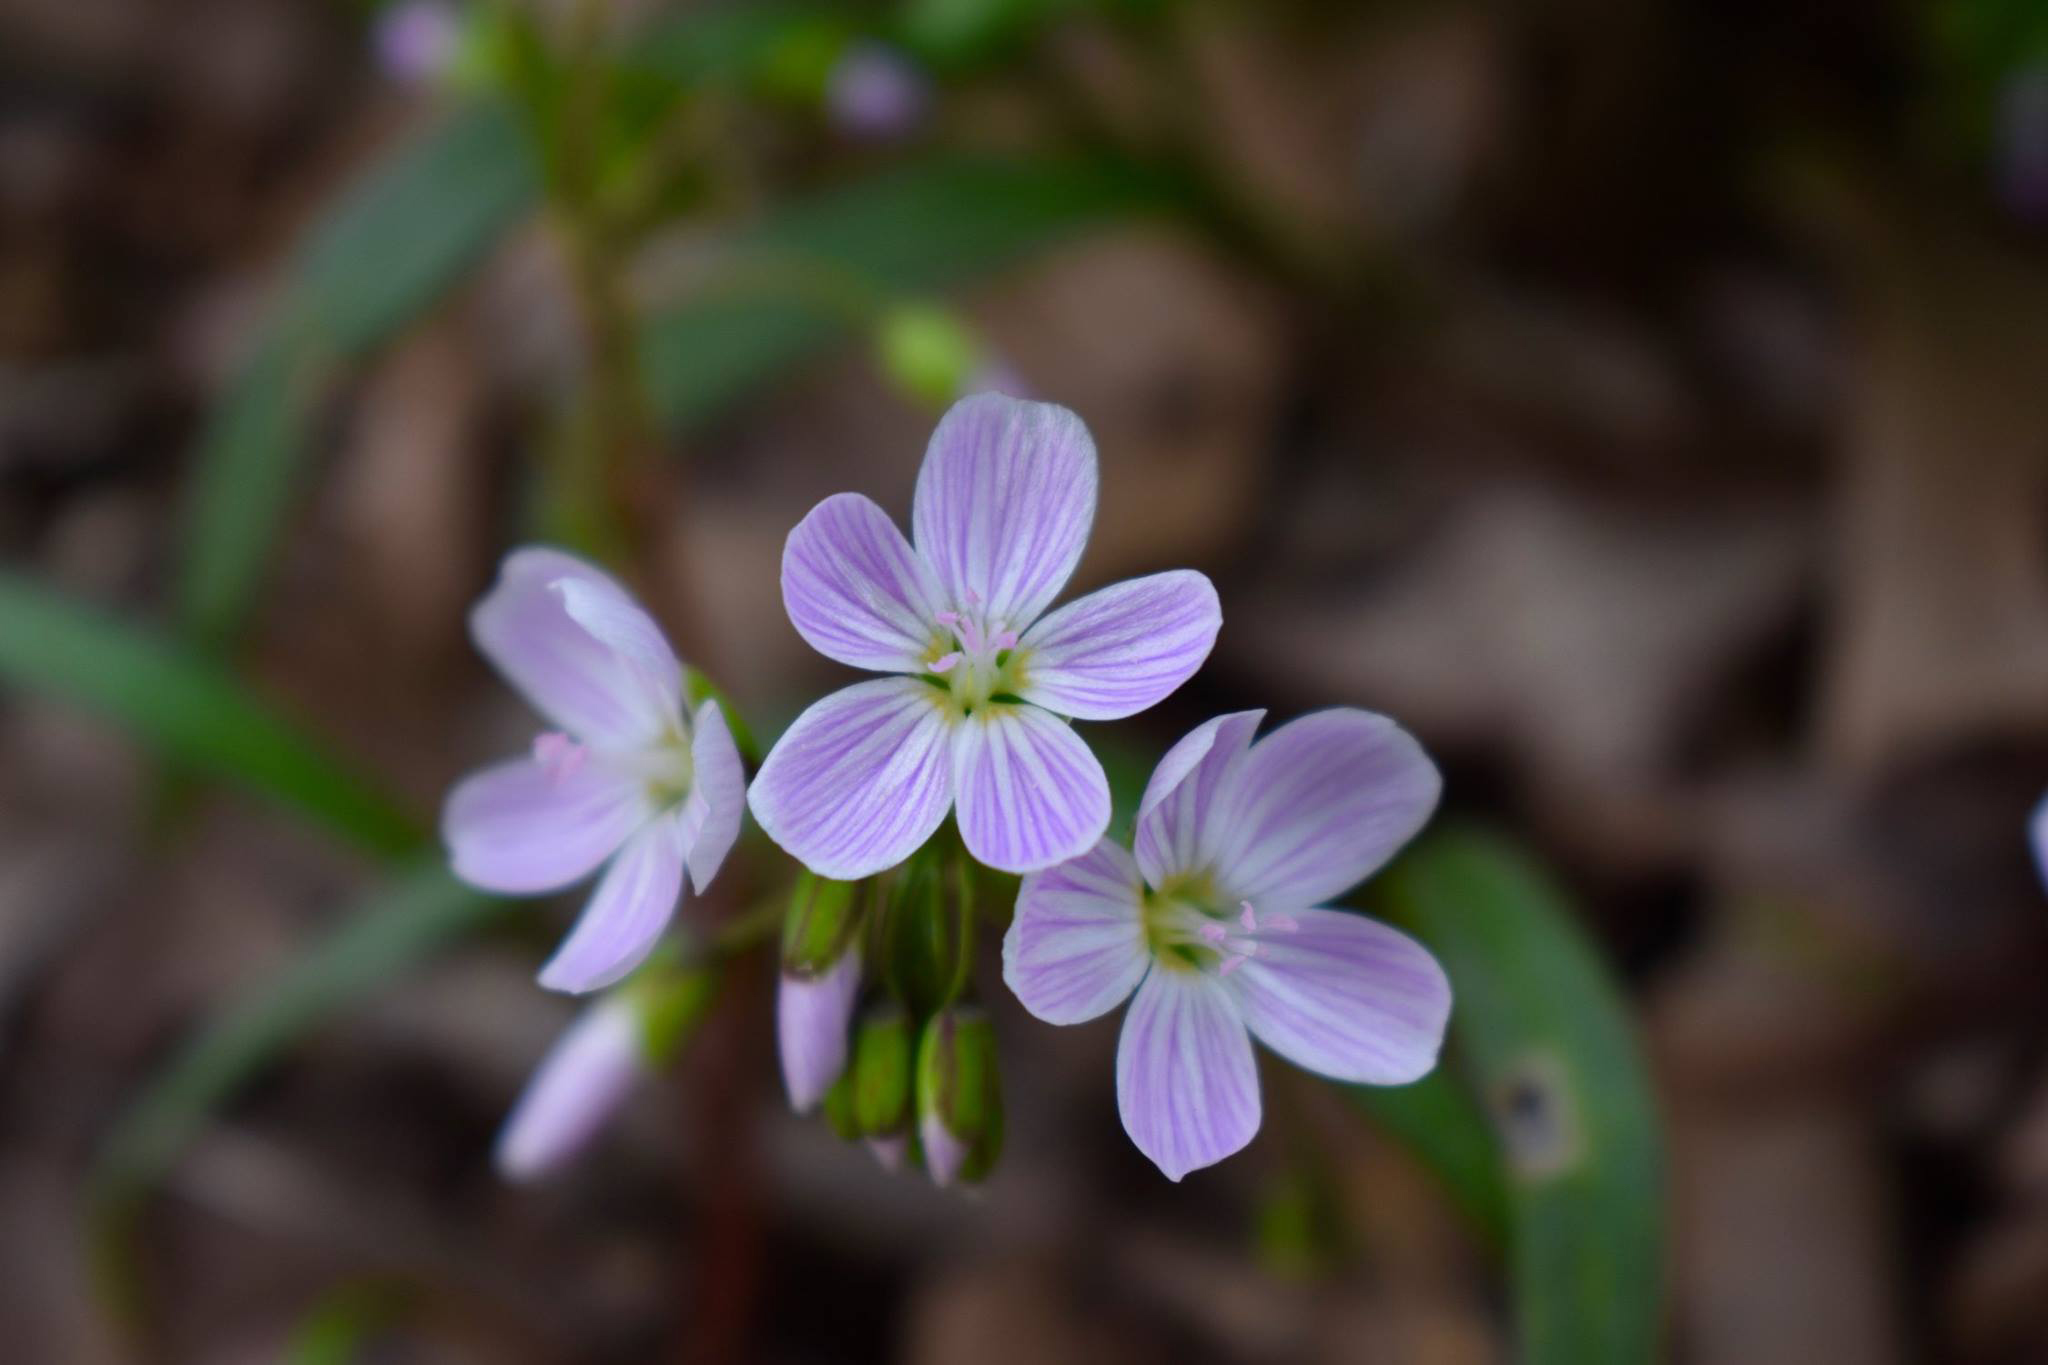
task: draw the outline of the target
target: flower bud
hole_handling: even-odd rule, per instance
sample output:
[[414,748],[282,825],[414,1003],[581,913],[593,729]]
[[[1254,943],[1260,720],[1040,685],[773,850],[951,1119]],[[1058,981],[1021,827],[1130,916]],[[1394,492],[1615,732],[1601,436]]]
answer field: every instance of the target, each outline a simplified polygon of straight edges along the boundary
[[871,1139],[907,1135],[910,1125],[913,1084],[913,1045],[911,1021],[899,1007],[884,1004],[864,1016],[855,1032],[852,1095],[854,1126],[859,1133]]
[[890,882],[881,942],[887,957],[886,978],[891,992],[919,1017],[929,1015],[950,1000],[965,976],[963,958],[968,948],[962,937],[963,910],[959,898],[967,894],[945,852],[928,845],[910,858]]
[[815,1107],[846,1068],[848,1025],[861,985],[861,957],[858,940],[865,905],[860,884],[828,880],[806,872],[799,879],[783,924],[782,945],[783,971],[777,993],[777,1036],[782,1071],[791,1106],[801,1114]]
[[781,1066],[791,1107],[798,1113],[806,1113],[818,1104],[847,1066],[848,1026],[860,989],[861,961],[857,945],[849,945],[838,960],[819,976],[785,970],[779,983],[777,997],[777,1036]]
[[894,140],[914,132],[923,121],[931,100],[930,82],[921,69],[902,53],[886,44],[870,40],[851,43],[832,66],[824,91],[825,107],[833,128],[852,138],[874,141]]
[[503,1178],[518,1183],[540,1178],[560,1169],[581,1152],[615,1113],[649,1066],[642,1019],[625,993],[614,993],[587,1008],[558,1039],[536,1069],[499,1135],[494,1161]]
[[914,400],[939,408],[949,405],[965,393],[970,379],[983,369],[983,350],[970,330],[945,308],[925,303],[908,303],[890,310],[880,321],[876,339],[882,371],[898,389]]
[[987,1176],[1001,1151],[1002,1111],[997,1053],[990,1020],[977,1006],[957,1006],[938,1012],[926,1026],[920,1044],[917,1069],[917,1103],[920,1139],[928,1172],[936,1185],[947,1186],[958,1180],[976,1184]]
[[393,80],[408,86],[424,86],[441,78],[455,62],[463,40],[462,17],[450,0],[399,0],[382,11],[374,26],[373,43],[378,64]]

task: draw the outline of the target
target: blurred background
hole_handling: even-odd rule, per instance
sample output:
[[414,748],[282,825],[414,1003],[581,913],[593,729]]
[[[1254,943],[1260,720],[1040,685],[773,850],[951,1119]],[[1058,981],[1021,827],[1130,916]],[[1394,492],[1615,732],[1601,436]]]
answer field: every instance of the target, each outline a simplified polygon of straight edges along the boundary
[[[1091,1361],[1969,1363],[2048,1361],[2048,925],[2024,830],[2048,774],[2048,12],[2041,0],[1243,3],[1197,0],[911,0],[899,5],[0,0],[0,1331],[15,1362]],[[1267,1130],[1243,1156],[1171,1186],[1124,1139],[1113,1106],[1114,1023],[1054,1031],[1022,1015],[985,961],[1010,1119],[1004,1162],[977,1193],[943,1194],[786,1113],[773,1061],[769,957],[738,963],[704,1032],[575,1171],[528,1189],[501,1185],[488,1164],[496,1125],[572,1007],[531,980],[571,906],[493,906],[435,871],[431,817],[452,779],[527,739],[531,721],[467,645],[462,616],[508,545],[545,536],[611,559],[766,737],[844,673],[803,647],[778,600],[781,539],[818,497],[857,488],[903,517],[930,426],[955,394],[988,386],[1075,407],[1102,452],[1101,513],[1075,588],[1184,564],[1218,580],[1226,623],[1211,666],[1163,707],[1088,734],[1127,782],[1191,724],[1226,708],[1366,705],[1413,728],[1447,771],[1445,825],[1499,875],[1394,876],[1388,905],[1445,956],[1462,995],[1444,1106],[1372,1109],[1278,1066],[1266,1070]],[[731,915],[780,873],[755,832],[752,861],[693,914]],[[1460,942],[1526,903],[1536,928]]]

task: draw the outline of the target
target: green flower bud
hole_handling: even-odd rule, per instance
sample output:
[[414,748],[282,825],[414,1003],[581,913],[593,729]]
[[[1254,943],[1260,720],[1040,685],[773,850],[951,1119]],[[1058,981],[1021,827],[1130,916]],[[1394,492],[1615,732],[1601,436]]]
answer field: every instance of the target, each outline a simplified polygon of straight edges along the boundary
[[823,1112],[827,1125],[834,1134],[846,1142],[856,1140],[862,1136],[855,1113],[854,1090],[854,1070],[848,1067],[827,1091],[823,1100]]
[[879,323],[875,339],[881,367],[888,379],[911,398],[941,409],[959,398],[984,362],[983,350],[970,330],[950,312],[931,303],[907,303],[890,310]]
[[963,959],[971,947],[962,939],[964,889],[959,884],[958,867],[936,840],[907,860],[891,882],[886,903],[883,936],[887,982],[892,992],[915,1014],[925,1017],[948,1003],[965,977]]
[[901,1008],[884,1004],[865,1015],[856,1028],[851,1069],[853,1126],[863,1136],[874,1138],[906,1133],[910,1126],[913,1085],[913,1041],[911,1021]]
[[920,1043],[917,1068],[917,1104],[920,1137],[927,1169],[935,1183],[945,1187],[956,1180],[978,1184],[993,1168],[1002,1144],[1002,1108],[998,1057],[992,1028],[986,1013],[972,1005],[945,1008],[928,1022]]
[[862,883],[831,881],[806,871],[798,879],[784,921],[782,935],[782,963],[786,972],[804,976],[823,975],[841,960],[859,932],[867,905]]

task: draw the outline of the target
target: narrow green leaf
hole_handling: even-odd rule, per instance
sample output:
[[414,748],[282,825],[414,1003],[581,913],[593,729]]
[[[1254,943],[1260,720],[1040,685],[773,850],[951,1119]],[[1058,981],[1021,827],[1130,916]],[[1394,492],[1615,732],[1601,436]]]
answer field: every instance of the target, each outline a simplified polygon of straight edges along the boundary
[[335,1013],[365,996],[512,903],[488,897],[456,881],[437,858],[371,893],[334,931],[285,970],[257,982],[200,1029],[120,1116],[101,1152],[94,1189],[102,1206],[121,1202],[152,1185],[207,1123],[215,1109],[257,1070]]
[[306,455],[308,422],[333,367],[381,343],[445,294],[534,202],[538,181],[521,131],[512,112],[494,103],[459,110],[401,147],[349,192],[300,250],[257,347],[210,416],[202,433],[184,535],[184,556],[176,592],[184,629],[209,642],[221,642],[235,631],[254,596]]
[[1497,1247],[1506,1246],[1509,1235],[1508,1196],[1497,1143],[1486,1117],[1462,1082],[1440,1068],[1421,1081],[1400,1087],[1345,1086],[1346,1095],[1391,1137],[1403,1145],[1438,1181],[1485,1241]]
[[760,389],[765,383],[856,327],[880,321],[886,306],[901,298],[950,288],[1091,226],[1158,206],[1157,188],[1092,162],[1010,160],[948,156],[902,168],[789,205],[731,242],[719,277],[702,291],[646,325],[642,357],[650,393],[666,421],[680,425],[699,423]]
[[1376,883],[1388,910],[1439,954],[1457,992],[1452,1041],[1491,1119],[1505,1163],[1510,1261],[1522,1360],[1529,1365],[1638,1365],[1657,1358],[1662,1332],[1664,1277],[1663,1164],[1658,1126],[1645,1068],[1620,991],[1557,888],[1527,856],[1501,840],[1470,832],[1444,832],[1419,844]]
[[0,572],[0,682],[98,715],[174,761],[216,777],[229,779],[300,810],[375,853],[394,854],[417,848],[423,836],[414,824],[370,784],[353,774],[246,691],[222,668],[184,648],[13,574]]

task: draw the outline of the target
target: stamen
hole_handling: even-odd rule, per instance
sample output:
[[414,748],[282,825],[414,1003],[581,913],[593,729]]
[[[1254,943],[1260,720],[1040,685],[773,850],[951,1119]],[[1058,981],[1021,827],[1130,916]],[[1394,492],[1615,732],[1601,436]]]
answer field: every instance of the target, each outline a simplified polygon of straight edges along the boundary
[[962,618],[958,613],[949,610],[936,613],[935,619],[941,624],[951,627],[958,625]]
[[963,657],[960,651],[956,650],[948,653],[933,661],[927,667],[933,673],[943,674],[949,671],[959,663]]
[[1239,922],[1247,933],[1256,931],[1259,926],[1256,914],[1252,905],[1248,900],[1240,901],[1241,911]]
[[1198,930],[1199,936],[1206,942],[1212,945],[1221,946],[1228,937],[1227,931],[1221,924],[1212,921],[1204,924]]
[[993,642],[994,648],[1000,651],[1013,649],[1017,646],[1019,639],[1017,631],[1006,629],[997,634]]
[[1293,933],[1298,931],[1299,923],[1293,916],[1283,913],[1268,913],[1264,920],[1263,927],[1285,933]]
[[1221,964],[1218,975],[1222,977],[1227,977],[1250,958],[1248,953],[1247,955],[1227,957]]

